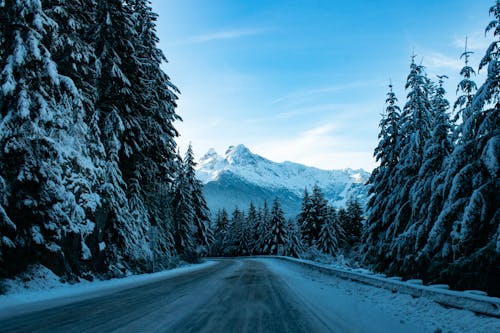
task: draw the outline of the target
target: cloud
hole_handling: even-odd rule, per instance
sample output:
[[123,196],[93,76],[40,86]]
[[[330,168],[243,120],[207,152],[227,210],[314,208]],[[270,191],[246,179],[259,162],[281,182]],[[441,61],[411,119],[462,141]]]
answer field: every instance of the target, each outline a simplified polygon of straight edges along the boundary
[[279,104],[285,102],[289,103],[292,101],[296,102],[301,101],[313,98],[319,95],[332,94],[338,92],[347,91],[361,88],[366,87],[372,87],[380,84],[380,80],[363,80],[359,81],[355,81],[341,84],[331,85],[309,89],[293,91],[282,96],[277,98],[270,103],[273,104]]
[[457,57],[453,57],[437,52],[430,52],[425,55],[423,59],[423,63],[425,67],[432,71],[445,70],[451,70],[458,73],[463,66],[463,62]]
[[301,133],[297,137],[285,138],[281,138],[274,140],[269,140],[263,143],[253,144],[255,152],[276,161],[291,161],[324,169],[363,168],[371,172],[376,163],[371,159],[373,148],[370,144],[366,145],[356,142],[339,133],[342,126],[330,123],[313,127]]
[[248,36],[258,35],[266,32],[271,29],[257,28],[251,28],[249,29],[234,29],[218,31],[193,36],[189,37],[184,41],[176,44],[194,44],[210,42],[215,41],[235,39]]
[[[476,32],[471,34],[467,36],[467,50],[475,52],[484,52],[492,42],[491,33],[486,36],[490,36],[490,38],[486,37],[484,31],[480,32]],[[466,35],[461,37],[455,37],[453,41],[453,45],[461,50],[465,49]]]

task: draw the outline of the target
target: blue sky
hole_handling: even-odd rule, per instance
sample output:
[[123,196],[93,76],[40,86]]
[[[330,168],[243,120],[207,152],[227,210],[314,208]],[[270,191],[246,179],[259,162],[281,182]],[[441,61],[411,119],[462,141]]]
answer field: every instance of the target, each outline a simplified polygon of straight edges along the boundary
[[[176,125],[181,134],[178,143],[183,151],[191,141],[198,158],[212,147],[222,154],[229,145],[243,143],[256,153],[275,161],[289,160],[325,169],[348,168],[363,168],[370,171],[375,165],[372,155],[377,142],[378,124],[384,108],[388,81],[392,80],[402,108],[406,98],[403,87],[409,70],[410,55],[415,52],[432,79],[437,74],[448,74],[448,97],[453,104],[459,69],[463,66],[459,58],[463,48],[465,36],[469,36],[469,45],[473,52],[472,63],[475,68],[493,36],[484,37],[484,29],[489,21],[488,11],[493,0],[346,1],[326,0],[167,0],[152,0],[153,8],[159,15],[158,26],[161,47],[168,59],[165,69],[172,81],[181,91],[177,112],[185,121]],[[477,77],[478,85],[483,78]]]

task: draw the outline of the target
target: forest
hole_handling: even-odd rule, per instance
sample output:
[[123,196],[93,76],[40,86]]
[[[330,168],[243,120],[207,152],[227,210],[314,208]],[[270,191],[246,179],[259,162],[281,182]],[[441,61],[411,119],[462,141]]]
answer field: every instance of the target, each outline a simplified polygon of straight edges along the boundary
[[[400,105],[390,83],[374,156],[378,163],[369,180],[370,200],[365,211],[352,199],[344,209],[331,207],[317,187],[304,192],[302,210],[295,220],[285,220],[278,200],[258,208],[250,203],[247,213],[236,207],[230,218],[226,211],[210,212],[203,196],[203,185],[196,177],[196,163],[191,145],[183,155],[177,148],[175,123],[182,120],[175,111],[180,92],[165,72],[166,57],[158,47],[157,18],[148,0],[1,0],[0,9],[0,279],[15,276],[34,264],[44,265],[66,281],[114,277],[172,267],[183,261],[198,261],[201,256],[227,256],[269,254],[308,257],[315,253],[331,256],[348,254],[359,265],[390,275],[423,279],[425,283],[447,283],[458,289],[478,289],[500,296],[500,196],[499,192],[500,120],[500,1],[496,0],[490,10],[491,21],[486,28],[486,34],[494,38],[479,64],[471,64],[467,45],[460,57],[464,63],[456,101],[449,102],[444,86],[445,72],[435,80],[426,74],[425,67],[412,56],[405,86],[407,97]],[[475,83],[476,68],[487,73],[484,82]]]

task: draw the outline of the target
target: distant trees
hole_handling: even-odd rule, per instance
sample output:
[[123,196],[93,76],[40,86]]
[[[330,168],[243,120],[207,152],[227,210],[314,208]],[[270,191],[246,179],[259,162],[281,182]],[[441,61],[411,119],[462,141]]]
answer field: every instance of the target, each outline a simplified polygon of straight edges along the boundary
[[266,201],[263,207],[257,208],[251,202],[247,214],[236,207],[232,214],[232,218],[228,220],[226,210],[220,210],[217,214],[213,223],[215,241],[210,251],[211,255],[233,256],[259,254],[272,255],[287,255],[297,257],[301,256],[310,249],[314,249],[328,255],[335,256],[341,251],[358,245],[364,217],[361,205],[355,200],[350,200],[346,208],[336,209],[328,204],[319,187],[315,186],[311,197],[305,189],[302,210],[296,219],[286,220],[278,199],[274,199],[270,210]]
[[469,52],[466,47],[462,57],[466,63],[460,73],[463,78],[456,90],[461,93],[453,107],[457,112],[452,123],[448,114],[449,104],[445,97],[443,85],[444,76],[439,76],[437,85],[431,83],[426,77],[423,67],[412,62],[407,84],[408,95],[407,102],[400,117],[391,86],[387,101],[387,110],[382,119],[379,145],[374,152],[380,164],[374,171],[370,180],[372,196],[368,204],[368,219],[363,234],[361,248],[365,263],[381,271],[408,277],[419,277],[431,282],[445,282],[461,288],[484,289],[495,295],[500,294],[497,279],[500,274],[500,234],[499,203],[500,107],[500,0],[489,10],[494,20],[486,27],[486,32],[492,31],[495,39],[489,47],[479,65],[479,69],[487,68],[487,79],[478,89],[472,79],[475,71],[469,64]]

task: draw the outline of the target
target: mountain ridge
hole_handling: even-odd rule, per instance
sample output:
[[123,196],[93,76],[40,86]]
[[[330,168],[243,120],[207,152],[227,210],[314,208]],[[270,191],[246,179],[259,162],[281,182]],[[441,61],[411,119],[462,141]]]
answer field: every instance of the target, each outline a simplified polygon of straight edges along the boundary
[[240,144],[236,146],[229,146],[224,155],[220,155],[212,148],[200,158],[197,168],[197,175],[204,185],[204,191],[210,210],[214,213],[221,208],[225,208],[230,212],[235,206],[246,209],[251,200],[255,205],[261,205],[266,200],[270,203],[276,196],[283,205],[283,209],[288,217],[295,216],[299,211],[305,187],[311,190],[314,185],[318,185],[323,191],[327,200],[334,206],[341,207],[352,197],[358,200],[364,206],[367,200],[367,188],[365,184],[371,174],[362,169],[325,170],[289,161],[281,162],[275,162],[251,152],[246,146]]

